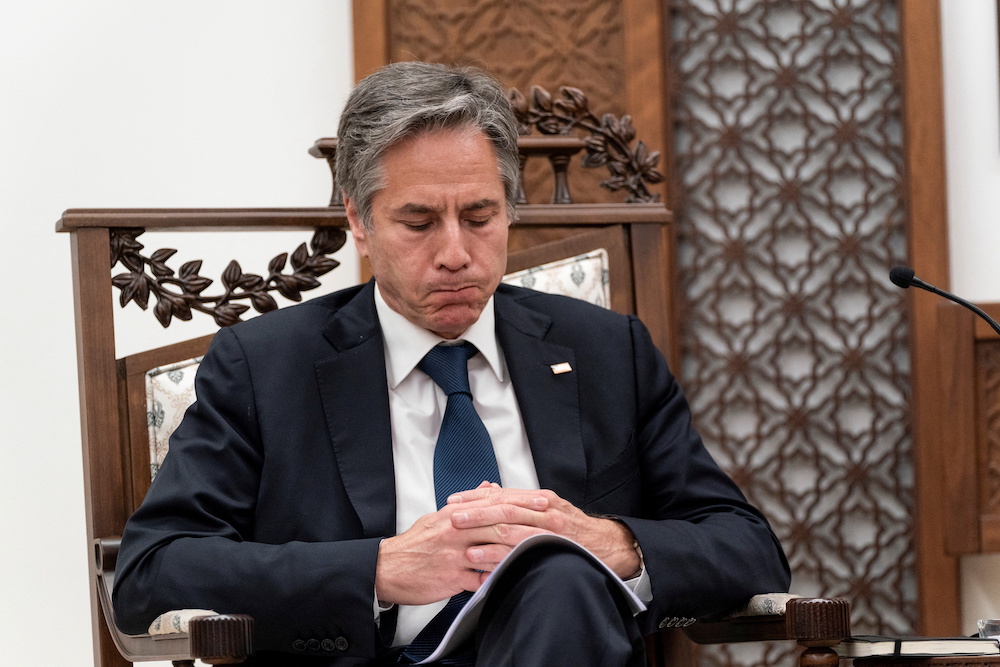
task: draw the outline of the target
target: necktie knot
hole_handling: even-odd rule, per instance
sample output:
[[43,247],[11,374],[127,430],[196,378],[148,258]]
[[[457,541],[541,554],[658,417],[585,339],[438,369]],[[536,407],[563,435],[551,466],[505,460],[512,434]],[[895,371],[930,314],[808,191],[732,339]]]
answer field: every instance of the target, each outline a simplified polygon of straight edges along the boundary
[[448,396],[457,393],[466,393],[471,395],[468,373],[468,360],[478,352],[475,346],[467,342],[456,345],[439,345],[431,349],[417,366],[432,379],[442,390]]

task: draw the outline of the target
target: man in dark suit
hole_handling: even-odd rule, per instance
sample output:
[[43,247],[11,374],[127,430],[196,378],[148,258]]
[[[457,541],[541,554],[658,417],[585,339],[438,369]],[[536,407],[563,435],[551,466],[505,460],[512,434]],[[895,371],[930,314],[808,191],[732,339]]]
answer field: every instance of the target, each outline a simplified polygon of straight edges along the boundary
[[[518,177],[516,126],[499,83],[480,72],[401,62],[366,78],[351,95],[338,128],[337,174],[356,246],[370,260],[375,281],[219,331],[198,373],[196,402],[171,440],[171,450],[146,499],[125,530],[115,590],[116,622],[127,632],[142,632],[156,614],[192,606],[254,615],[256,664],[369,665],[409,662],[451,597],[477,589],[510,550],[530,535],[550,533],[570,538],[597,556],[613,575],[570,548],[548,547],[527,552],[496,583],[473,637],[455,658],[485,665],[642,665],[642,635],[662,627],[729,612],[756,593],[786,591],[789,567],[767,523],[712,460],[694,431],[680,390],[640,321],[574,300],[500,285],[506,262],[506,244]],[[469,393],[498,475],[442,493],[434,459],[451,402],[424,361],[437,346],[468,342]],[[611,577],[625,581],[649,609],[635,617]]]

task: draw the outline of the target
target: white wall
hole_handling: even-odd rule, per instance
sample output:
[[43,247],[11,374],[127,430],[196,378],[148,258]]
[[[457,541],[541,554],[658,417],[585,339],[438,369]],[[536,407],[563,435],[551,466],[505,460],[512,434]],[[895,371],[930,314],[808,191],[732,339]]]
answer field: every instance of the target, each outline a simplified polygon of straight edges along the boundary
[[[0,449],[0,627],[5,663],[92,666],[75,350],[68,236],[54,234],[54,224],[64,209],[81,207],[322,206],[329,200],[330,179],[326,165],[305,152],[316,138],[335,135],[337,116],[353,80],[349,3],[345,0],[297,0],[293,4],[260,0],[174,0],[170,2],[119,0],[35,0],[0,3]],[[268,250],[257,240],[226,249],[208,235],[171,240],[189,247],[179,260],[206,258],[205,275],[219,275],[224,260],[238,256],[244,268],[263,271],[275,245],[291,252],[309,233],[265,234]],[[119,319],[125,334],[124,353],[159,345],[164,335],[149,313]],[[357,263],[353,260],[337,270],[339,284],[356,283]],[[197,327],[183,324],[173,338],[187,337]]]
[[[972,301],[1000,301],[1000,147],[1000,91],[998,87],[998,56],[996,3],[992,0],[941,0],[942,9],[949,222],[950,234],[951,289]],[[975,632],[977,618],[1000,618],[1000,555],[984,555],[962,559],[963,632]]]

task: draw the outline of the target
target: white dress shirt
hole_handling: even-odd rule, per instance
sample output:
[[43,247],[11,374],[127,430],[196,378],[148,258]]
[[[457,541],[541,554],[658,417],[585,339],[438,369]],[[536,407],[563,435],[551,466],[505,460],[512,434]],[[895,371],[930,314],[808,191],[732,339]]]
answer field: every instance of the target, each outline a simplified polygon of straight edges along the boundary
[[[434,450],[448,398],[431,378],[416,367],[430,349],[441,343],[467,341],[476,346],[480,353],[469,360],[469,380],[475,408],[490,435],[499,468],[502,487],[539,489],[538,479],[523,423],[504,359],[496,337],[493,298],[488,302],[479,320],[456,341],[448,341],[411,322],[388,306],[377,288],[375,302],[384,341],[396,490],[396,534],[409,529],[419,517],[436,511],[433,471]],[[420,606],[399,605],[394,645],[406,645],[446,605],[446,601]]]
[[[539,489],[539,484],[528,440],[504,357],[496,336],[494,300],[492,296],[478,320],[458,339],[449,342],[413,323],[392,309],[376,288],[375,303],[384,342],[396,494],[396,534],[408,530],[419,517],[437,511],[433,475],[434,450],[448,398],[431,378],[416,367],[428,351],[437,345],[469,341],[481,352],[469,359],[469,380],[475,408],[490,435],[500,472],[501,485],[508,488]],[[443,601],[420,606],[400,605],[393,646],[408,645],[419,632],[447,603]],[[641,598],[652,599],[648,578],[644,570],[640,577],[629,582]]]

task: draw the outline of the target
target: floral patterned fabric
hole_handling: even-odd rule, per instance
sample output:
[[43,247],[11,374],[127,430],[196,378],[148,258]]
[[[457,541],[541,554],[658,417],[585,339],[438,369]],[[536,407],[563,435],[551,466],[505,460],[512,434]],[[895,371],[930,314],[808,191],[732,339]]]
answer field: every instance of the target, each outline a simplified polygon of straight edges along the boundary
[[742,609],[730,615],[729,618],[735,618],[749,616],[783,616],[786,611],[786,606],[788,601],[802,597],[794,594],[784,593],[770,593],[757,595],[751,598],[747,605]]
[[148,632],[150,635],[159,636],[188,632],[190,620],[194,618],[217,615],[217,612],[211,610],[197,609],[185,609],[167,612],[157,617],[149,627]]
[[610,309],[610,296],[608,254],[604,248],[594,250],[579,256],[556,261],[510,274],[504,277],[503,282],[511,285],[524,287],[544,292],[568,296],[589,302]]
[[150,453],[150,470],[151,478],[155,476],[167,453],[169,437],[179,424],[186,410],[195,401],[194,378],[202,357],[197,357],[176,363],[152,369],[146,373],[146,398]]

